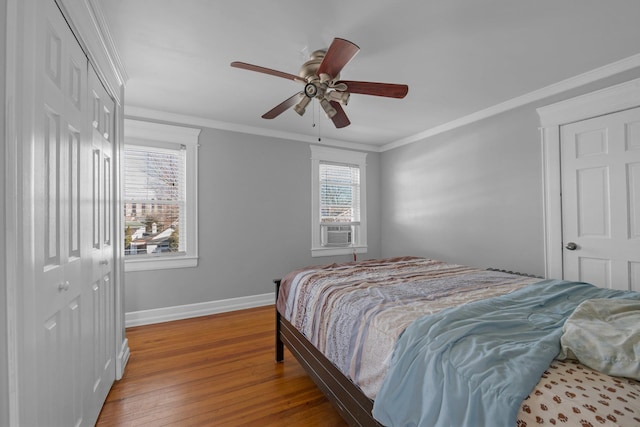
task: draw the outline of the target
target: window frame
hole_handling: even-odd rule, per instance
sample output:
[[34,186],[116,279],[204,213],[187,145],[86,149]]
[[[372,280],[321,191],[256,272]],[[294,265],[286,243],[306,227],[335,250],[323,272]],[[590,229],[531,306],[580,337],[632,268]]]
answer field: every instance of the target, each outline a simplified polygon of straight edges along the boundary
[[[311,224],[312,242],[311,253],[312,257],[316,257],[367,253],[367,245],[366,182],[366,159],[367,153],[314,145],[310,145],[312,166],[312,190],[311,194],[312,204],[312,215]],[[343,247],[330,247],[322,246],[321,241],[320,210],[320,162],[328,162],[340,165],[351,165],[358,166],[360,174],[360,223],[355,234],[355,239],[351,245]]]
[[[130,119],[124,119],[124,145],[148,146],[152,148],[163,148],[180,149],[183,145],[186,149],[185,168],[185,216],[187,225],[186,230],[180,230],[186,237],[185,252],[180,254],[168,253],[161,253],[143,256],[126,256],[122,254],[125,264],[125,272],[194,267],[198,266],[198,153],[200,129],[138,120]],[[123,169],[122,183],[126,180]],[[123,206],[127,203],[123,197]]]

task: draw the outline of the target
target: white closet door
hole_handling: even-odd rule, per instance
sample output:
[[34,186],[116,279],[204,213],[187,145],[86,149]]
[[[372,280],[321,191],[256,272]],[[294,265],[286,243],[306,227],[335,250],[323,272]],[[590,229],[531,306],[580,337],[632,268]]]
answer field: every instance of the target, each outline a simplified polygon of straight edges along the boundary
[[36,411],[25,418],[29,425],[48,426],[93,426],[115,377],[115,351],[113,267],[112,144],[114,104],[105,91],[54,1],[46,0],[38,10],[36,56],[33,162],[33,253],[34,260],[33,287],[25,286],[27,297],[33,297],[33,312],[25,313],[27,340],[35,365],[24,370],[34,377],[27,382],[34,400],[27,405]]
[[625,111],[561,126],[562,213],[563,229],[563,258],[565,279],[586,281],[602,287],[640,291],[640,107]]
[[90,219],[87,236],[89,244],[88,253],[90,259],[89,290],[87,296],[91,301],[92,310],[87,316],[86,323],[92,326],[92,342],[89,350],[90,358],[91,388],[90,393],[92,404],[99,411],[115,378],[114,285],[113,277],[114,273],[113,242],[115,234],[113,228],[113,173],[114,103],[105,90],[92,67],[89,67],[88,77],[89,85],[89,102],[91,130],[90,135],[90,176],[88,180],[90,184]]
[[82,425],[86,416],[83,406],[84,387],[83,352],[86,346],[87,331],[81,315],[88,303],[83,296],[84,287],[82,241],[82,172],[88,134],[86,95],[87,91],[87,59],[53,1],[44,1],[40,11],[37,50],[35,125],[33,153],[34,198],[34,254],[36,271],[34,271],[34,329],[36,360],[35,373],[38,425],[59,426],[73,426]]

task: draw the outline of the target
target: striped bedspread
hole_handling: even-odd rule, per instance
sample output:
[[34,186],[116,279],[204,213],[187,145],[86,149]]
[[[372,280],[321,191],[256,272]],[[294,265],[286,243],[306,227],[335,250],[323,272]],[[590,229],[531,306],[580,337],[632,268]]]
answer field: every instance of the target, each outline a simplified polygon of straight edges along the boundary
[[367,396],[374,399],[386,373],[395,342],[402,331],[417,318],[468,302],[504,294],[541,280],[494,271],[489,271],[422,258],[404,257],[309,268],[292,272],[282,280],[277,306],[280,313],[347,376],[362,389]]
[[[483,270],[421,258],[404,257],[398,258],[305,268],[288,274],[282,281],[277,303],[278,312],[299,330],[369,397],[375,399],[386,375],[396,342],[401,333],[417,319],[453,306],[509,293],[541,279]],[[589,368],[574,360],[560,361],[554,360],[531,392],[522,402],[517,417],[517,427],[538,426],[636,426],[640,425],[640,382],[632,379],[612,377]]]

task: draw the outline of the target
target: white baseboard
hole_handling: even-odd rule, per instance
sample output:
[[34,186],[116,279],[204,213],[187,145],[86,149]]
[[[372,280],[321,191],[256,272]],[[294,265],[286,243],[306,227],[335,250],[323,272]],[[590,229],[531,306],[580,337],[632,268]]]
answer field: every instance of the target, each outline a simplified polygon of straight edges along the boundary
[[199,303],[131,312],[125,313],[125,327],[137,326],[170,321],[202,316],[256,307],[275,304],[275,293],[268,293],[266,294]]
[[116,380],[120,380],[124,374],[125,368],[130,356],[130,350],[128,344],[128,340],[129,339],[125,338],[122,344],[121,349],[116,360]]

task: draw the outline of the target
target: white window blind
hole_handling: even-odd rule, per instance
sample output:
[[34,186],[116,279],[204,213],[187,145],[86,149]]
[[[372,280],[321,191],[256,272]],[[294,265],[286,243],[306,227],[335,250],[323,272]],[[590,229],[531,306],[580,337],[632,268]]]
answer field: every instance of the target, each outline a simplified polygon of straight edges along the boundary
[[359,224],[360,218],[360,170],[357,165],[339,164],[324,162],[320,162],[319,168],[320,176],[320,223],[345,223],[355,225]]
[[184,253],[186,249],[186,234],[180,231],[188,228],[186,221],[186,182],[185,178],[186,146],[178,145],[173,148],[164,148],[139,145],[126,145],[124,151],[124,189],[123,193],[125,210],[125,255],[156,255],[166,253]]

